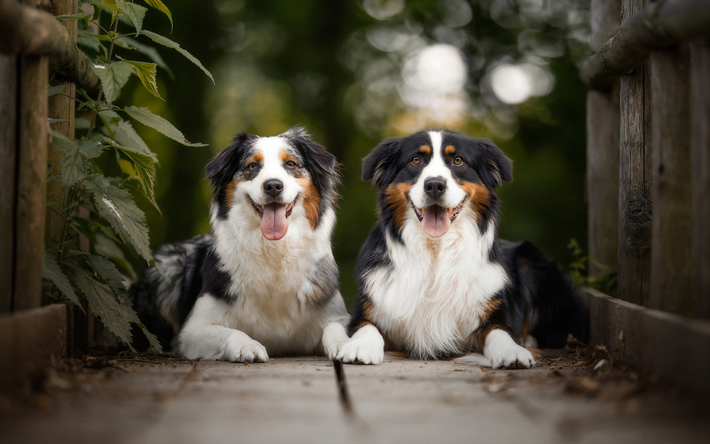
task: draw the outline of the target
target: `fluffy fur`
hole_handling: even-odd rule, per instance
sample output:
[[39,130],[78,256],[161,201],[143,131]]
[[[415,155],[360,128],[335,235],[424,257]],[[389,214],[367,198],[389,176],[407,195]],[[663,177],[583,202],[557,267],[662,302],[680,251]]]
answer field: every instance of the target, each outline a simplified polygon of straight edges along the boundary
[[[335,222],[336,160],[323,147],[312,141],[302,128],[296,127],[276,137],[260,137],[242,133],[207,165],[206,173],[214,188],[210,213],[212,233],[160,248],[154,257],[160,270],[153,267],[147,269],[136,286],[135,303],[140,315],[150,330],[156,332],[166,347],[174,343],[175,354],[194,359],[198,358],[237,361],[267,361],[270,356],[323,354],[324,339],[330,348],[337,347],[342,342],[348,317],[338,286],[339,273],[332,254],[331,237]],[[324,327],[335,324],[326,331],[333,333],[323,338]]]
[[363,179],[373,181],[379,188],[379,220],[360,252],[357,269],[359,295],[348,329],[351,339],[341,344],[335,356],[346,362],[380,363],[385,348],[422,359],[445,358],[477,351],[488,357],[494,367],[533,366],[533,356],[519,344],[530,333],[541,347],[563,347],[569,332],[584,342],[587,338],[587,314],[573,288],[556,265],[530,242],[512,243],[498,239],[496,231],[498,202],[495,187],[512,180],[512,162],[490,141],[473,139],[456,133],[443,130],[422,132],[406,137],[385,140],[363,160]]

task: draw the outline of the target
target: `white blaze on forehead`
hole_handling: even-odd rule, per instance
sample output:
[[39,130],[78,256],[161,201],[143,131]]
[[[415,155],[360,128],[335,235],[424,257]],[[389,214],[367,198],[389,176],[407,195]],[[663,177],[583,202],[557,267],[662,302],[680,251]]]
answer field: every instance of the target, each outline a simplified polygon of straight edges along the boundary
[[417,181],[410,192],[410,198],[415,206],[419,208],[425,207],[429,200],[424,190],[424,182],[429,178],[441,177],[446,181],[446,191],[442,197],[440,203],[448,208],[454,208],[462,201],[465,196],[465,192],[456,184],[449,166],[445,162],[443,155],[443,133],[438,131],[430,131],[428,134],[431,141],[432,155],[430,161],[422,171]]
[[285,169],[281,157],[281,153],[285,151],[292,151],[292,147],[286,138],[276,136],[259,138],[254,144],[254,151],[263,154],[263,163],[261,169],[256,177],[249,181],[241,183],[239,188],[243,188],[252,200],[262,206],[266,201],[267,197],[263,191],[263,183],[268,180],[273,179],[281,180],[284,186],[281,196],[281,201],[285,203],[291,203],[303,189],[291,174]]

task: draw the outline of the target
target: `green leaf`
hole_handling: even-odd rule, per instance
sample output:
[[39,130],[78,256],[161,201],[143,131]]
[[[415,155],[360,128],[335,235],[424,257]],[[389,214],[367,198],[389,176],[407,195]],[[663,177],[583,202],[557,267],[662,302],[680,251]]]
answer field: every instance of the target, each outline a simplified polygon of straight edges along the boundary
[[136,37],[138,36],[142,28],[143,20],[148,9],[142,6],[130,2],[119,1],[117,4],[122,12],[129,18],[133,25],[136,30]]
[[165,101],[159,94],[156,80],[157,66],[155,63],[149,63],[125,60],[125,62],[133,66],[143,85],[150,93],[161,100]]
[[42,277],[54,283],[57,287],[67,298],[84,311],[84,309],[79,299],[65,274],[64,274],[56,260],[51,254],[46,251],[44,253],[44,261],[42,273]]
[[129,121],[120,120],[115,130],[115,140],[122,145],[135,149],[145,154],[149,155],[154,159],[157,164],[158,161],[157,156],[149,149],[147,145],[137,133]]
[[165,37],[150,31],[145,30],[140,33],[148,37],[155,42],[166,47],[173,49],[177,51],[197,66],[212,80],[214,85],[214,79],[211,73],[202,65],[200,61],[183,48],[177,43]]
[[141,324],[137,324],[141,329],[141,330],[145,336],[148,340],[150,345],[159,353],[162,353],[162,346],[159,341],[157,337],[153,334],[149,332],[147,328]]
[[48,96],[52,96],[57,94],[61,92],[66,85],[67,84],[63,84],[55,86],[50,86],[48,89]]
[[149,244],[148,230],[144,214],[136,205],[131,195],[128,191],[110,183],[106,177],[98,175],[93,175],[84,180],[84,184],[87,189],[94,192],[94,202],[100,216],[107,220],[124,241],[130,243],[140,255],[149,263],[152,259]]
[[70,267],[74,274],[74,281],[78,287],[87,299],[92,309],[92,312],[98,315],[104,325],[115,335],[122,341],[130,346],[132,340],[131,323],[134,317],[137,321],[137,316],[133,310],[125,305],[121,304],[117,298],[113,293],[109,285],[97,279],[86,271],[78,264],[69,264]]
[[109,236],[97,233],[95,237],[97,239],[93,245],[95,251],[99,254],[110,259],[131,279],[135,281],[138,277],[135,271],[126,258],[124,252],[114,240],[115,235],[112,231]]
[[120,294],[127,295],[127,290],[123,283],[124,279],[112,262],[101,256],[93,254],[94,255],[88,255],[85,259],[87,264],[93,268],[102,278],[108,280],[115,294],[119,295]]
[[75,129],[88,129],[90,126],[90,122],[88,119],[79,117],[74,119],[74,123],[75,125]]
[[164,135],[186,146],[207,146],[206,144],[196,143],[192,143],[187,140],[182,133],[169,122],[163,118],[150,112],[147,108],[141,108],[133,106],[129,106],[123,110],[132,118],[143,124],[152,128]]
[[154,158],[149,155],[132,148],[120,145],[111,139],[104,138],[107,143],[118,150],[129,159],[120,159],[119,164],[123,172],[137,179],[141,186],[142,190],[153,205],[157,208],[157,202],[155,201],[154,188],[156,173],[156,162]]
[[125,85],[133,71],[133,67],[127,63],[122,61],[120,62],[115,62],[108,65],[94,64],[92,68],[93,71],[99,78],[103,87],[103,92],[108,103],[112,103],[117,97],[122,87]]
[[52,130],[53,140],[53,146],[63,153],[62,160],[62,183],[65,189],[84,179],[88,173],[89,165],[87,157],[78,144],[73,140],[67,138],[58,132]]
[[102,5],[106,7],[112,11],[112,16],[111,23],[113,26],[113,24],[117,17],[118,13],[118,6],[116,0],[103,0]]
[[92,17],[93,13],[77,13],[79,14],[65,15],[61,15],[55,17],[60,20],[61,20],[82,19]]
[[172,34],[173,23],[172,16],[170,11],[161,0],[145,0],[146,3],[150,6],[159,10],[165,14],[166,14],[170,21],[171,25],[171,32]]
[[161,68],[165,70],[172,79],[175,79],[174,75],[172,71],[164,61],[157,50],[150,46],[144,44],[135,39],[128,37],[123,37],[117,40],[122,40],[131,49],[136,51],[147,56],[150,60],[154,62]]

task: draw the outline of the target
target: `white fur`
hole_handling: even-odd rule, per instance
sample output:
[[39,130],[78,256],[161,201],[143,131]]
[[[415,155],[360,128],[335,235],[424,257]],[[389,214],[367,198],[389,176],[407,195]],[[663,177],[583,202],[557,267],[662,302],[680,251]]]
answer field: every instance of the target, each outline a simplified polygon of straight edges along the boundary
[[342,344],[339,349],[336,358],[345,363],[380,364],[384,358],[384,340],[377,328],[372,325],[366,325],[358,330],[351,339]]
[[419,208],[423,208],[429,205],[429,200],[424,189],[424,184],[427,179],[431,178],[440,177],[445,180],[447,189],[440,204],[447,208],[454,208],[466,197],[466,192],[457,185],[449,168],[445,163],[442,154],[443,149],[442,144],[443,136],[441,132],[432,131],[428,133],[432,144],[432,156],[430,161],[423,169],[417,181],[410,191],[409,196],[413,204]]
[[264,154],[265,166],[256,178],[238,185],[234,195],[234,202],[225,221],[218,219],[216,203],[211,210],[211,221],[215,238],[214,247],[223,264],[222,270],[232,277],[232,283],[227,292],[235,298],[231,303],[206,294],[198,299],[178,338],[179,351],[189,358],[248,360],[251,354],[260,359],[276,356],[322,353],[323,328],[333,320],[345,325],[349,317],[339,291],[324,307],[309,306],[306,296],[312,285],[307,278],[317,272],[316,265],[320,259],[332,259],[331,236],[336,216],[332,207],[323,213],[316,231],[311,229],[301,198],[296,204],[289,219],[288,231],[282,240],[274,241],[266,240],[260,230],[260,218],[246,198],[248,193],[256,203],[262,204],[261,183],[272,178],[280,178],[284,184],[285,202],[291,202],[303,190],[286,171],[274,165],[277,160],[280,166],[279,153],[290,146],[282,137],[261,138],[254,146]]
[[507,285],[507,276],[501,265],[489,261],[488,257],[495,235],[494,225],[490,224],[486,232],[481,235],[475,223],[475,213],[465,205],[447,233],[437,239],[431,239],[425,234],[412,210],[407,213],[402,233],[403,245],[386,234],[386,243],[391,265],[370,271],[365,277],[365,290],[373,303],[373,315],[380,329],[396,347],[407,350],[415,356],[434,356],[444,354],[459,354],[471,351],[474,347],[473,334],[479,326],[479,319],[485,315],[490,299]]
[[290,151],[293,149],[285,138],[276,136],[259,138],[255,143],[253,147],[255,151],[263,154],[264,158],[262,167],[257,176],[251,180],[240,184],[237,190],[242,194],[248,194],[254,202],[260,205],[264,205],[267,200],[267,196],[263,190],[263,183],[270,179],[280,179],[283,183],[283,190],[280,196],[282,203],[287,204],[293,201],[303,190],[295,178],[286,171],[283,167],[283,163],[279,156],[282,151]]
[[330,322],[323,331],[323,335],[322,342],[325,354],[330,360],[336,359],[339,351],[342,345],[349,340],[345,327],[341,323],[335,322]]
[[535,362],[532,355],[529,351],[517,344],[507,332],[498,329],[490,331],[486,339],[483,354],[491,360],[492,368],[509,367],[516,363],[521,365],[526,368],[530,368]]

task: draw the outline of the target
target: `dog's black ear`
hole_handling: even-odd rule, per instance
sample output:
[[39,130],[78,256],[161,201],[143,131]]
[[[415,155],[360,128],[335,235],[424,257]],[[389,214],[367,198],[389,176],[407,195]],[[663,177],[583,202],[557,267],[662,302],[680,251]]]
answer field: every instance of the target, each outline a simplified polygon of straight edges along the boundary
[[395,155],[400,146],[401,138],[389,138],[384,140],[369,154],[363,159],[362,174],[362,180],[367,181],[372,180],[373,183],[379,186],[388,182],[385,173],[390,165],[395,161]]
[[314,184],[321,194],[333,190],[338,179],[338,164],[334,155],[330,153],[321,145],[313,141],[303,127],[296,126],[281,135],[292,141],[303,157],[306,164],[306,168],[311,175]]
[[483,151],[484,163],[483,171],[478,173],[489,177],[486,177],[493,187],[497,187],[502,185],[503,181],[508,182],[512,182],[512,162],[491,140],[482,139],[477,141],[479,148]]
[[337,170],[338,164],[334,155],[326,151],[325,147],[309,139],[303,142],[303,146],[302,153],[307,162],[306,166],[310,173],[313,181],[317,189],[322,192],[327,191],[335,187],[337,180]]
[[225,180],[230,181],[238,168],[237,162],[241,146],[251,137],[243,131],[235,136],[233,143],[215,156],[206,166],[206,177],[211,180],[213,185],[217,186]]

